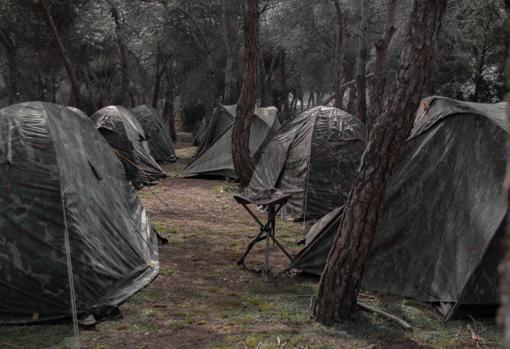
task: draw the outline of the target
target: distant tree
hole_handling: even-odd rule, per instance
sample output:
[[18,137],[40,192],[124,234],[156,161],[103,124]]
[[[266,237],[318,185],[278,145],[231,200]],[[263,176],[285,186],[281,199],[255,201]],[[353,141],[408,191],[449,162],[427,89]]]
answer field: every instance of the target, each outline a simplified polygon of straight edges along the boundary
[[259,54],[258,40],[259,30],[259,15],[258,0],[246,0],[244,15],[244,41],[243,64],[243,84],[240,98],[237,106],[236,115],[234,122],[232,136],[232,156],[235,170],[240,182],[242,186],[247,186],[251,178],[255,165],[250,153],[249,144],[251,122],[255,107],[258,88],[258,76]]
[[66,70],[68,75],[71,88],[71,104],[78,108],[82,108],[81,98],[80,93],[80,85],[76,76],[74,68],[68,56],[63,43],[59,32],[56,26],[51,13],[47,0],[38,0],[43,13],[48,25],[48,29],[53,40],[54,47]]
[[359,37],[356,64],[356,115],[362,122],[367,123],[367,107],[366,94],[367,88],[366,73],[366,69],[368,57],[368,35],[370,20],[370,0],[359,0],[360,8],[360,26],[358,36]]
[[341,109],[343,108],[343,90],[341,85],[344,79],[343,73],[344,55],[344,39],[346,27],[346,22],[342,7],[340,0],[332,0],[334,4],[336,15],[336,21],[337,19],[336,28],[335,55],[335,100],[334,107]]
[[364,269],[376,231],[377,223],[387,183],[395,164],[401,148],[410,132],[414,119],[414,115],[422,96],[429,66],[435,57],[437,40],[441,21],[447,0],[415,0],[407,32],[407,38],[402,49],[396,82],[386,100],[382,114],[377,121],[369,137],[367,147],[362,157],[361,164],[344,208],[342,220],[326,266],[321,277],[318,293],[314,306],[314,317],[322,324],[331,325],[348,317],[357,309],[357,298]]
[[376,57],[374,67],[374,73],[372,86],[370,96],[370,106],[367,118],[367,128],[369,134],[373,125],[380,114],[381,114],[384,103],[383,99],[387,83],[387,71],[388,49],[396,30],[395,25],[397,0],[386,0],[386,17],[384,31],[382,37],[375,43],[376,53]]

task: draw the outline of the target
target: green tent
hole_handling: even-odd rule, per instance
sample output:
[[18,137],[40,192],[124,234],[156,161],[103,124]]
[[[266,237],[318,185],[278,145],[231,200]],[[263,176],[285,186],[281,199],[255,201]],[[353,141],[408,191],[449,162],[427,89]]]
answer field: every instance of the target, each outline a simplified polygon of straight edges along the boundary
[[69,317],[71,312],[69,272],[72,272],[79,316],[93,315],[100,316],[106,315],[133,294],[150,283],[157,276],[159,268],[157,236],[151,228],[145,211],[127,178],[122,165],[105,140],[90,122],[65,107],[41,102],[16,104],[0,110],[0,323],[24,323]]
[[[502,191],[506,162],[505,144],[508,137],[506,121],[506,103],[486,104],[462,102],[440,97],[431,97],[423,101],[417,115],[415,124],[399,158],[385,195],[382,214],[378,223],[378,229],[362,284],[370,289],[414,298],[426,302],[439,302],[444,315],[448,319],[460,305],[488,305],[499,303],[497,267],[502,257],[502,239],[504,234],[507,209],[506,199]],[[341,209],[336,209],[313,226],[306,237],[306,244],[293,263],[293,268],[320,275],[339,226],[341,217]]]

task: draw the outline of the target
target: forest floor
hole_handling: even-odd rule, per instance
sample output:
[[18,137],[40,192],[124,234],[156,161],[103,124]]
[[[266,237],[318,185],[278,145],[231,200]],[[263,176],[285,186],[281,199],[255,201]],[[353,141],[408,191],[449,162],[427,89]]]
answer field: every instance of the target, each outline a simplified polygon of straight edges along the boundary
[[[362,292],[363,301],[405,319],[414,327],[408,332],[392,322],[375,314],[361,312],[351,321],[329,328],[319,325],[310,318],[310,301],[319,280],[290,273],[276,275],[287,267],[286,257],[272,249],[271,260],[272,274],[264,276],[239,267],[236,263],[250,239],[258,232],[252,219],[231,197],[239,189],[235,183],[216,180],[176,177],[192,157],[194,150],[189,144],[190,135],[181,133],[177,151],[180,159],[177,163],[164,166],[171,176],[157,186],[144,189],[138,193],[159,232],[170,241],[160,248],[160,274],[154,282],[131,298],[120,307],[121,315],[116,318],[100,322],[92,329],[80,331],[81,348],[100,349],[132,348],[136,349],[169,348],[373,348],[498,348],[502,337],[501,330],[492,319],[475,319],[453,320],[445,325],[432,307],[406,299]],[[68,348],[72,332],[68,323],[47,325],[0,327],[0,349]],[[277,236],[294,253],[298,251],[297,242],[303,238],[304,232],[302,224],[279,220],[277,224]],[[247,259],[248,265],[260,268],[262,263],[262,246],[258,246]]]

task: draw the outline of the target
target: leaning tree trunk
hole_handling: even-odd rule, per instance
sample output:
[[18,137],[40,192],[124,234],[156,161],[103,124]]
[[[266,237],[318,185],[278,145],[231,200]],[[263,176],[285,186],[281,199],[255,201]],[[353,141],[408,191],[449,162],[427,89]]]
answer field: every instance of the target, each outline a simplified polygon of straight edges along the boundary
[[381,114],[383,106],[384,93],[387,81],[387,51],[396,30],[395,26],[396,4],[396,0],[387,0],[387,12],[385,26],[383,35],[379,41],[375,44],[376,52],[376,56],[373,81],[370,97],[370,107],[367,119],[367,132],[370,133],[373,125],[380,114]]
[[442,16],[444,12],[447,0],[415,0],[408,28],[407,39],[402,49],[397,77],[391,94],[386,101],[384,111],[369,137],[367,148],[363,154],[360,166],[344,209],[342,220],[334,243],[329,255],[327,264],[321,277],[318,294],[314,306],[314,317],[322,324],[331,325],[348,317],[357,309],[357,297],[364,269],[376,231],[378,217],[380,212],[387,183],[394,167],[401,148],[407,137],[413,124],[415,112],[419,104],[425,84],[427,68],[435,57],[437,40]]
[[252,117],[255,107],[258,86],[258,66],[259,62],[258,58],[259,52],[258,44],[259,24],[258,0],[246,0],[244,32],[245,37],[243,59],[243,85],[240,98],[236,112],[236,116],[233,127],[232,138],[232,155],[235,171],[242,186],[247,186],[251,178],[254,168],[254,162],[250,154],[249,143],[250,129]]
[[366,68],[368,56],[368,42],[367,37],[368,33],[370,10],[370,5],[369,0],[361,0],[361,9],[360,14],[361,18],[360,25],[358,49],[356,67],[356,95],[357,99],[356,108],[356,115],[362,122],[366,123],[367,119],[366,86]]
[[74,70],[72,66],[71,62],[68,57],[59,33],[57,28],[54,22],[48,5],[47,0],[40,0],[39,3],[47,22],[48,28],[58,55],[63,64],[68,75],[71,87],[71,97],[72,105],[78,108],[82,108],[79,84]]
[[340,0],[333,0],[336,12],[337,26],[336,32],[335,55],[335,101],[334,106],[337,108],[342,109],[343,101],[343,95],[342,82],[344,78],[343,75],[344,46],[344,36],[346,24],[345,19],[340,2]]
[[[510,349],[510,220],[507,224],[506,235],[504,241],[504,257],[499,267],[501,275],[500,287],[501,299],[501,307],[499,310],[499,320],[504,326],[504,343],[503,348]],[[507,201],[510,208],[510,138],[507,142],[507,162],[506,175],[504,185],[504,189],[506,193]],[[507,52],[506,73],[507,91],[510,86],[510,47]],[[510,0],[505,0],[505,4],[506,8],[508,21],[507,22],[507,36],[510,31]],[[507,118],[510,123],[510,103],[507,109]],[[510,94],[507,94],[507,102],[510,102]]]

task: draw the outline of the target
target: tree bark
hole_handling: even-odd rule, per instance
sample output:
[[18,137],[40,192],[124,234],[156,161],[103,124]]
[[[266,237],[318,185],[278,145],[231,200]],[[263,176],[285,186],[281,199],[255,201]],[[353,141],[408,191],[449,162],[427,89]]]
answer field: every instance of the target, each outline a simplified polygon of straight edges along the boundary
[[387,82],[387,51],[396,30],[395,26],[396,6],[396,0],[387,0],[387,12],[385,26],[383,35],[375,45],[376,51],[376,56],[373,81],[370,102],[370,107],[366,124],[368,133],[370,133],[373,125],[381,113],[382,113],[384,93]]
[[124,36],[122,25],[119,14],[118,7],[114,0],[110,0],[110,11],[115,24],[115,30],[117,42],[118,48],[119,46],[121,69],[121,90],[119,96],[119,103],[125,107],[132,106],[134,97],[130,91],[129,80],[129,71],[128,54],[128,50]]
[[357,309],[357,297],[364,269],[376,231],[377,222],[388,180],[395,165],[397,158],[413,124],[415,112],[419,104],[425,84],[427,68],[432,63],[435,56],[438,35],[442,16],[445,10],[447,0],[415,0],[408,28],[407,38],[402,49],[397,77],[391,95],[387,98],[383,113],[376,123],[368,141],[367,148],[362,157],[361,164],[347,200],[339,229],[319,285],[318,295],[314,304],[314,315],[317,321],[325,325],[331,325],[348,317]]
[[369,26],[370,8],[370,4],[369,0],[361,0],[360,23],[359,38],[356,67],[356,78],[357,82],[356,87],[356,95],[357,99],[356,108],[356,115],[362,122],[366,123],[367,119],[366,92],[366,68],[368,56],[368,40],[367,38]]
[[346,23],[342,8],[339,0],[332,0],[334,4],[336,13],[337,27],[336,31],[335,54],[335,101],[334,106],[337,108],[342,109],[343,103],[343,95],[342,82],[344,78],[343,75],[344,47],[344,35],[345,31]]
[[255,107],[256,99],[258,88],[258,79],[259,49],[258,45],[259,23],[258,0],[246,0],[244,19],[245,19],[244,32],[245,37],[243,59],[243,85],[236,112],[236,116],[233,127],[232,138],[232,156],[235,170],[240,182],[241,186],[245,187],[249,184],[254,168],[254,162],[251,156],[249,146],[250,129],[252,117]]
[[[500,284],[501,304],[498,314],[498,319],[500,323],[504,325],[504,339],[503,348],[510,349],[510,220],[507,220],[507,226],[506,233],[503,244],[504,244],[504,256],[499,268],[501,276]],[[510,205],[510,138],[507,142],[507,162],[506,175],[504,183],[504,188],[506,195],[507,201]],[[506,78],[507,90],[510,86],[510,48],[508,48],[506,66]],[[510,0],[505,0],[505,4],[507,15],[507,31],[510,32]],[[510,105],[507,108],[507,120],[510,121]],[[510,94],[507,93],[506,100],[510,103]]]
[[82,107],[80,92],[80,86],[71,62],[69,59],[57,28],[54,22],[48,5],[47,0],[40,0],[39,3],[46,20],[50,34],[53,40],[54,45],[58,55],[63,64],[68,75],[71,87],[71,104],[75,107],[81,109]]

